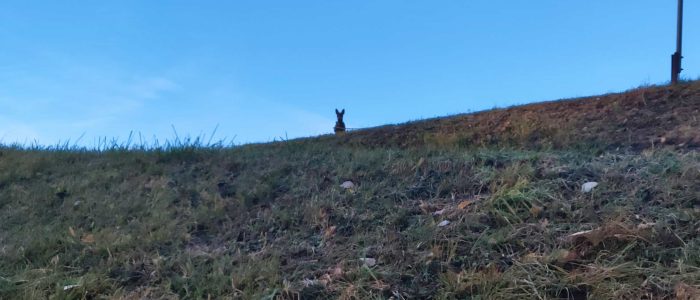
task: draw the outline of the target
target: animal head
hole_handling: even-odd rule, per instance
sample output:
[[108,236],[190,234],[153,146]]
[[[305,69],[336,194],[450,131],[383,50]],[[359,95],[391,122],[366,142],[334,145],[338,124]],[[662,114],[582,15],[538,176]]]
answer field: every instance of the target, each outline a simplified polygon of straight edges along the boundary
[[337,117],[338,121],[338,122],[342,122],[343,121],[343,117],[345,112],[345,109],[343,109],[340,111],[339,112],[336,108],[335,111]]

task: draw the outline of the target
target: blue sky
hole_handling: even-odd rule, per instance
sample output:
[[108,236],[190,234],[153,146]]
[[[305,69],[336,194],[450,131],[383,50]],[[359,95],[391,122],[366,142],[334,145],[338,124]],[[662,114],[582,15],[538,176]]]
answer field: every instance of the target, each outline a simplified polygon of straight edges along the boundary
[[[174,125],[180,136],[208,134],[218,125],[216,138],[234,138],[237,143],[270,141],[275,138],[309,136],[333,132],[334,108],[346,108],[346,126],[359,128],[525,103],[620,91],[644,84],[666,82],[670,74],[670,56],[675,50],[675,23],[676,1],[662,0],[419,1],[397,0],[361,1],[25,1],[3,0],[0,5],[0,136],[4,142],[53,144],[83,135],[80,145],[94,145],[98,137],[125,139],[132,130],[147,138],[171,139]],[[700,77],[700,2],[686,1],[683,77]]]

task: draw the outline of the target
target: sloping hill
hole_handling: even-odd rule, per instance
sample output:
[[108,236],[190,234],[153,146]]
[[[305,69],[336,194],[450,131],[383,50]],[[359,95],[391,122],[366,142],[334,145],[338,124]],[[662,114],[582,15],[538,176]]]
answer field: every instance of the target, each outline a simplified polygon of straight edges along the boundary
[[[612,95],[538,104],[362,130],[345,134],[223,149],[183,145],[167,149],[143,150],[112,149],[100,152],[75,149],[0,149],[0,299],[206,298],[217,299],[653,299],[696,299],[700,294],[700,174],[699,137],[700,81],[673,87],[653,87]],[[589,192],[582,192],[583,183],[599,183]],[[340,187],[346,180],[354,183],[352,188]]]
[[569,100],[539,103],[489,111],[428,120],[393,126],[387,126],[354,132],[349,138],[352,143],[370,146],[388,146],[409,147],[429,144],[471,146],[511,146],[521,148],[548,148],[561,149],[580,146],[589,147],[593,145],[609,149],[625,147],[637,150],[663,144],[692,148],[700,148],[700,133],[698,129],[700,112],[700,84],[695,82],[679,87],[658,87],[642,88],[623,93]]

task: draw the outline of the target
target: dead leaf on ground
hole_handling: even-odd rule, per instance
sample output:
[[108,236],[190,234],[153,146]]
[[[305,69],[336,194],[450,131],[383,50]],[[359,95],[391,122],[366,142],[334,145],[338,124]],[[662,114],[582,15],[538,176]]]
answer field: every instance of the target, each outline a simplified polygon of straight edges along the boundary
[[59,256],[57,255],[55,255],[50,261],[52,265],[56,266],[59,262]]
[[69,233],[72,237],[76,237],[76,233],[72,227],[69,227]]
[[437,210],[437,208],[435,204],[429,203],[425,201],[421,200],[419,206],[419,207],[423,213],[430,214],[433,212]]
[[381,280],[376,280],[371,286],[372,289],[379,290],[381,291],[386,290],[390,288],[390,285]]
[[638,235],[638,231],[633,229],[628,228],[625,224],[619,223],[609,223],[595,229],[582,231],[570,234],[563,239],[573,242],[584,240],[589,241],[594,246],[596,246],[606,239],[613,238],[620,240],[630,240],[637,239],[642,237]]
[[336,278],[343,276],[344,272],[342,268],[339,266],[337,266],[333,268],[330,273],[331,277]]
[[563,265],[567,263],[575,260],[579,258],[577,253],[574,251],[569,250],[565,249],[558,249],[560,250],[555,250],[549,257],[550,261],[554,262],[558,264]]
[[94,235],[92,234],[87,234],[81,238],[81,240],[83,243],[90,244],[95,242]]
[[325,238],[329,238],[333,236],[335,234],[337,226],[330,226],[324,230],[324,236]]
[[525,263],[533,263],[542,261],[543,256],[539,254],[532,252],[522,256],[520,260]]
[[681,282],[676,285],[674,289],[676,300],[700,300],[700,289],[698,288]]
[[328,274],[324,274],[321,279],[317,280],[324,286],[328,286],[332,281],[332,280]]
[[475,201],[471,200],[464,200],[458,204],[458,208],[463,210],[464,209],[471,205]]
[[639,230],[643,230],[651,228],[652,228],[657,224],[654,222],[651,222],[647,223],[641,223],[637,225],[637,229]]

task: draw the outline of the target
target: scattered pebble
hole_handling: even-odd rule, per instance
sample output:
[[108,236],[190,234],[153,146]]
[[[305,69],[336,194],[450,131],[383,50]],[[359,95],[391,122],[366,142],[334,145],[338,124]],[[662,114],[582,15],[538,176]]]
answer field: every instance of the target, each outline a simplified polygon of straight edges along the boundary
[[595,187],[599,185],[597,182],[587,182],[582,185],[582,189],[581,189],[583,193],[588,193],[592,191]]
[[76,207],[80,205],[81,201],[79,200],[74,202],[74,207]]
[[80,287],[80,285],[67,285],[63,287],[64,292],[65,291],[75,288]]
[[353,189],[355,186],[353,182],[351,181],[347,181],[343,182],[340,186],[341,188],[348,189]]
[[372,258],[361,258],[359,259],[365,266],[370,267],[372,267],[376,265],[376,259]]
[[447,220],[445,220],[441,221],[438,225],[438,227],[443,227],[449,225],[451,222]]

